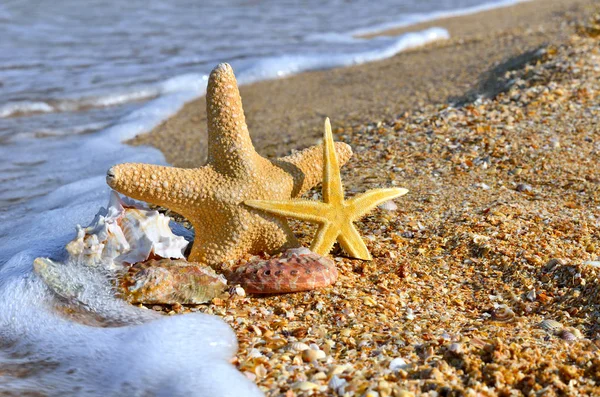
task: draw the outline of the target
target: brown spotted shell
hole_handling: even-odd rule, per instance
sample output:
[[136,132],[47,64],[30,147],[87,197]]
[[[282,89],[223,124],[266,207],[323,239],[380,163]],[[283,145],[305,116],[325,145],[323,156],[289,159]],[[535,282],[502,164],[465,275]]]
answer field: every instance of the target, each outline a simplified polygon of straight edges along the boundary
[[138,263],[130,267],[127,272],[120,277],[120,291],[123,297],[131,303],[160,304],[198,304],[208,302],[222,293],[227,285],[225,278],[217,274],[209,267],[198,263],[179,260],[164,259],[158,260],[152,259],[145,262]]
[[304,291],[325,287],[335,283],[338,274],[334,262],[330,259],[317,254],[305,248],[287,250],[280,256],[265,260],[257,260],[249,262],[235,269],[228,274],[227,279],[231,285],[240,284],[248,293],[261,294],[286,293]]

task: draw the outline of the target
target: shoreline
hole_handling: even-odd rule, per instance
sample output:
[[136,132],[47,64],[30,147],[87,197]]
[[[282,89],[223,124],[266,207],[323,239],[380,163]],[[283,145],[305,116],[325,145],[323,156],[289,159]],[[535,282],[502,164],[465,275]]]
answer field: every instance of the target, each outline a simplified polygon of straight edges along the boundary
[[[450,39],[402,52],[388,59],[342,68],[305,72],[281,79],[262,81],[240,87],[247,121],[254,144],[259,152],[268,157],[286,155],[293,149],[300,149],[311,145],[320,139],[323,119],[330,116],[334,128],[339,130],[360,124],[393,119],[404,112],[416,110],[426,105],[462,102],[470,100],[481,94],[497,92],[503,83],[495,80],[506,70],[517,67],[535,56],[537,50],[551,43],[557,45],[567,40],[572,31],[567,21],[576,19],[594,4],[594,0],[534,0],[476,13],[425,22],[403,28],[383,31],[376,35],[394,35],[439,26],[450,31]],[[203,97],[189,102],[176,114],[163,122],[148,133],[140,135],[127,142],[134,145],[150,145],[160,150],[171,165],[183,167],[201,166],[206,158],[206,129],[205,102]],[[272,144],[275,135],[277,144]]]

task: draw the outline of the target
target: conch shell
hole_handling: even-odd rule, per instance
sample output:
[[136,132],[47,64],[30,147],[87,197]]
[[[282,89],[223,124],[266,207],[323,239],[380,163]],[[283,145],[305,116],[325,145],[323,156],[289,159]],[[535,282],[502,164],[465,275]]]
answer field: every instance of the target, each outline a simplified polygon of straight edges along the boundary
[[[156,211],[140,208],[135,208],[133,204],[122,201],[116,193],[112,192],[108,207],[100,210],[90,225],[84,228],[78,225],[76,237],[66,245],[67,257],[62,261],[55,261],[48,258],[37,258],[34,262],[34,270],[56,294],[66,299],[79,301],[83,303],[89,299],[90,292],[96,287],[98,291],[108,291],[113,289],[112,280],[118,279],[131,265],[151,259],[178,260],[184,259],[184,252],[188,243],[183,237],[175,235],[169,227],[170,218]],[[173,273],[176,277],[183,278],[179,273],[187,274],[185,270],[176,269]],[[208,295],[203,290],[195,299],[205,299]],[[201,278],[195,274],[187,277],[191,280]],[[222,279],[214,280],[221,289]]]
[[184,258],[184,252],[188,243],[183,237],[173,234],[169,226],[170,218],[154,210],[126,207],[123,202],[116,193],[112,191],[110,201],[107,209],[102,208],[95,217],[91,224],[85,228],[78,225],[76,238],[66,245],[66,249],[69,255],[68,260],[77,262],[90,267],[102,266],[108,270],[120,270],[126,265],[144,261],[151,257],[178,259]]

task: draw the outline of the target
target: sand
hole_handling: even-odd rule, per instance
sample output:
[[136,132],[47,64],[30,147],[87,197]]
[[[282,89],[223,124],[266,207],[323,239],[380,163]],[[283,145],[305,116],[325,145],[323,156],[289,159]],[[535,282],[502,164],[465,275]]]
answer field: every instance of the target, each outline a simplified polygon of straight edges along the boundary
[[[347,259],[339,250],[332,253],[340,275],[335,286],[305,293],[260,297],[245,295],[237,289],[205,306],[154,306],[170,315],[194,310],[219,315],[236,330],[240,347],[235,364],[270,396],[340,395],[357,396],[600,396],[600,165],[600,4],[587,1],[538,1],[475,16],[443,21],[465,36],[379,62],[345,69],[309,73],[279,81],[259,83],[242,89],[253,138],[262,153],[279,153],[317,140],[325,113],[338,121],[335,139],[351,144],[355,154],[342,171],[347,197],[372,188],[389,186],[406,187],[409,193],[395,201],[397,208],[378,209],[356,224],[375,260],[369,262]],[[156,145],[177,165],[201,164],[199,131],[204,122],[199,99],[151,133],[135,140]],[[294,221],[293,229],[305,245],[309,244],[315,228]],[[307,196],[319,199],[318,187]]]

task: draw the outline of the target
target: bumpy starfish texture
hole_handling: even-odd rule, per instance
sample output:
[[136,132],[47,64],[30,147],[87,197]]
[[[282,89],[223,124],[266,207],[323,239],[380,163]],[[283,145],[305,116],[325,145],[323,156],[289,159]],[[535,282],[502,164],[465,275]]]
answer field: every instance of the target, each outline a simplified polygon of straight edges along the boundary
[[327,255],[337,240],[350,257],[366,260],[372,260],[371,256],[354,225],[353,222],[366,214],[379,204],[406,194],[409,190],[401,188],[374,189],[346,201],[344,195],[339,169],[338,160],[335,152],[330,123],[328,117],[325,122],[325,128],[323,158],[323,202],[319,202],[307,200],[277,200],[273,201],[263,200],[245,200],[246,205],[274,214],[320,224],[310,249],[314,252],[323,255]]
[[[235,77],[229,64],[220,64],[211,72],[207,89],[208,147],[208,160],[205,166],[193,169],[186,169],[146,164],[127,163],[114,166],[107,172],[107,183],[114,189],[128,196],[168,208],[186,217],[195,228],[195,240],[188,260],[213,265],[236,259],[245,254],[272,253],[292,247],[298,247],[298,243],[284,218],[254,210],[242,204],[246,200],[282,200],[298,197],[320,181],[323,167],[322,147],[315,146],[282,158],[271,161],[262,157],[255,151],[250,138]],[[335,149],[344,163],[350,158],[352,151],[347,144],[337,144]]]

